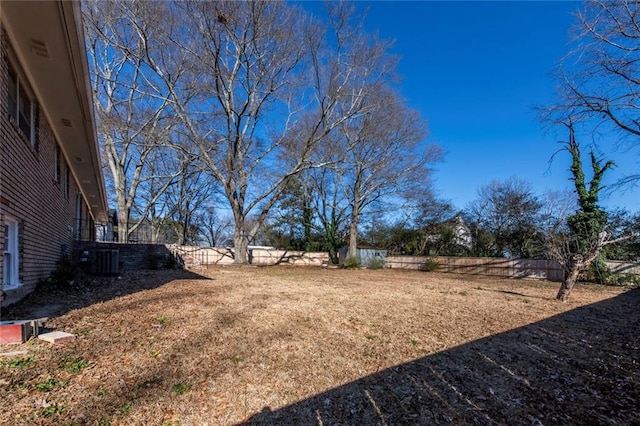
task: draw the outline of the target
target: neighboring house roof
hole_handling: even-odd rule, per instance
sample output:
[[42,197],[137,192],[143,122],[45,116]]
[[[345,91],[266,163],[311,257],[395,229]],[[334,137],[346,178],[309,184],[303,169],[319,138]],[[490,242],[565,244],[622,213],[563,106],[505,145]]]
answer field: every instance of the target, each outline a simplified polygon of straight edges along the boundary
[[94,219],[106,223],[108,212],[105,189],[97,141],[93,105],[80,7],[80,1],[4,1],[0,2],[0,15],[16,56],[28,78],[40,106],[55,135]]

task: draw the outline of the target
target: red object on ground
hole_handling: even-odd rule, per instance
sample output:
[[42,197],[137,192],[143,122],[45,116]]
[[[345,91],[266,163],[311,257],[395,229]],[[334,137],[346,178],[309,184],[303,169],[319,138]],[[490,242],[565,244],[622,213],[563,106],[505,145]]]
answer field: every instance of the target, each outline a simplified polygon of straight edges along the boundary
[[22,344],[28,340],[32,333],[32,326],[30,321],[9,321],[5,322],[0,322],[0,344]]

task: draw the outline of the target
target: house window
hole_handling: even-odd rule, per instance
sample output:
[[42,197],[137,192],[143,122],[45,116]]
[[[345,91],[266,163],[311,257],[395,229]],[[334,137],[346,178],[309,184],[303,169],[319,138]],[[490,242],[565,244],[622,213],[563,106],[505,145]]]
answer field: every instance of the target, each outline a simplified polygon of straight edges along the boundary
[[36,109],[32,100],[32,96],[30,90],[10,62],[8,64],[8,91],[7,95],[8,111],[9,117],[12,118],[20,130],[30,143],[33,148],[37,148],[36,139]]
[[57,184],[58,183],[60,182],[61,174],[61,152],[60,148],[57,144],[56,147],[54,159],[54,180]]
[[82,240],[82,199],[80,193],[76,193],[75,210],[76,208],[76,229],[75,236],[76,240]]
[[6,217],[4,225],[3,258],[3,289],[5,290],[15,288],[20,286],[19,279],[19,264],[18,241],[18,222]]
[[70,176],[70,173],[68,164],[65,161],[64,174],[64,178],[62,182],[63,186],[63,193],[68,200],[69,196]]

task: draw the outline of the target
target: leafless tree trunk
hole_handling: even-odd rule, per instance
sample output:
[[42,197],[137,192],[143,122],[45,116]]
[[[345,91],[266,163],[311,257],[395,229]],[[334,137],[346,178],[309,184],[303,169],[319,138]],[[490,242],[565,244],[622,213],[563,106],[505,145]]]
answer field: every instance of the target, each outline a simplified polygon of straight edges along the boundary
[[[339,263],[338,252],[343,243],[348,230],[346,228],[348,224],[348,206],[345,201],[340,181],[340,176],[335,167],[325,167],[309,171],[302,176],[308,186],[311,199],[311,205],[318,222],[318,227],[323,239],[331,261],[335,264]],[[325,159],[330,157],[321,154]],[[328,151],[334,151],[329,148]],[[327,148],[326,144],[323,148]]]
[[213,247],[217,247],[228,239],[229,233],[233,228],[233,223],[227,218],[220,217],[216,212],[215,206],[207,206],[200,214],[198,222],[199,222],[205,239],[209,246]]
[[[323,167],[329,163],[315,153],[345,122],[352,126],[382,105],[367,101],[376,97],[394,77],[396,60],[387,54],[389,44],[367,35],[362,25],[354,21],[353,7],[343,2],[327,2],[329,26],[316,22],[301,9],[288,3],[260,1],[235,2],[213,1],[185,1],[172,3],[126,2],[105,4],[106,10],[117,12],[95,21],[93,29],[107,47],[113,46],[117,52],[104,55],[96,65],[110,64],[112,60],[120,60],[124,65],[113,67],[132,80],[125,88],[135,95],[146,96],[144,104],[152,120],[140,128],[147,132],[150,126],[160,132],[168,127],[158,125],[166,114],[179,120],[171,125],[190,142],[183,150],[197,156],[217,182],[226,198],[234,220],[235,263],[248,263],[248,247],[291,179],[303,171]],[[127,169],[114,171],[116,184],[123,209],[136,192],[132,191],[135,174]],[[112,154],[114,165],[131,165],[132,155]],[[95,85],[109,85],[115,77],[107,73]],[[355,206],[355,227],[364,206]],[[135,172],[144,167],[144,162],[135,163]],[[130,120],[126,129],[138,129]],[[120,17],[117,23],[107,20],[114,16]],[[379,111],[378,120],[389,119]],[[90,7],[95,15],[99,8]],[[363,145],[349,141],[350,146]],[[416,124],[407,123],[411,130]]]
[[361,117],[345,121],[341,126],[341,134],[344,141],[344,156],[339,166],[346,200],[350,207],[349,244],[349,257],[356,257],[357,249],[358,229],[363,213],[384,200],[390,202],[392,197],[397,201],[421,194],[426,198],[431,196],[430,165],[441,159],[442,152],[439,146],[433,144],[427,145],[423,143],[426,133],[426,126],[416,111],[409,110],[391,91],[379,86],[375,95],[369,96],[365,102],[371,111]]
[[[141,52],[146,48],[140,41],[131,38],[121,18],[129,12],[133,4],[109,2],[89,1],[84,4],[83,13],[92,75],[98,135],[103,151],[103,159],[110,172],[118,214],[119,241],[128,241],[129,236],[143,221],[139,220],[132,226],[132,211],[138,211],[140,220],[145,217],[168,186],[172,184],[180,170],[165,170],[163,176],[152,171],[161,169],[153,166],[158,149],[165,150],[165,156],[170,147],[170,133],[175,122],[168,112],[168,100],[157,94],[153,74],[144,64],[140,57],[132,52]],[[154,194],[141,203],[143,198],[139,197],[141,188],[148,181],[154,181]]]
[[357,247],[358,231],[358,227],[360,220],[360,212],[358,207],[360,204],[357,194],[352,201],[351,216],[351,220],[349,226],[349,242],[348,257],[356,259],[357,257]]
[[167,217],[177,239],[175,243],[179,245],[190,244],[196,244],[200,233],[196,219],[197,212],[203,208],[206,202],[210,200],[213,194],[214,187],[208,181],[208,177],[192,159],[185,159],[183,162],[183,169],[175,184],[167,190],[165,195],[167,208]]
[[[192,2],[175,3],[189,33],[170,40],[178,51],[183,52],[192,61],[193,73],[197,75],[198,101],[189,103],[183,92],[163,69],[161,50],[152,48],[158,41],[148,37],[148,31],[141,27],[136,33],[146,49],[142,60],[164,80],[173,109],[180,118],[184,129],[198,146],[200,158],[223,189],[234,218],[235,263],[248,263],[247,248],[291,178],[304,170],[323,165],[311,162],[314,149],[337,127],[346,120],[364,113],[363,100],[375,88],[374,81],[386,78],[393,70],[393,63],[386,54],[386,44],[372,40],[350,26],[349,9],[342,3],[328,3],[334,40],[331,44],[324,37],[320,24],[311,20],[302,10],[286,3],[257,1],[245,2]],[[278,161],[284,154],[291,159],[285,163]]]
[[566,302],[571,291],[577,282],[578,276],[581,270],[584,266],[583,260],[580,257],[571,259],[570,263],[564,268],[564,272],[562,284],[556,297],[556,299]]
[[637,234],[632,234],[617,238],[611,238],[611,234],[604,230],[582,250],[582,253],[572,253],[571,246],[575,244],[575,241],[570,241],[566,235],[560,237],[556,236],[556,240],[552,245],[552,257],[559,261],[563,268],[564,273],[563,280],[556,298],[562,302],[566,302],[570,294],[578,279],[580,273],[587,269],[592,262],[596,259],[605,246],[618,243],[637,237]]

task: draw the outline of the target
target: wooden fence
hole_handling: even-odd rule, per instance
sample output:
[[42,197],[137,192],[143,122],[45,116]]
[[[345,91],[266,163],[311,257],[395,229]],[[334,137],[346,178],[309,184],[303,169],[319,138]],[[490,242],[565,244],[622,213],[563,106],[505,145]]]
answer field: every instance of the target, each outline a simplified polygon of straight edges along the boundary
[[[527,278],[546,279],[552,281],[561,281],[563,277],[563,270],[560,264],[554,260],[531,259],[483,258],[457,257],[387,256],[385,260],[385,267],[403,269],[422,269],[428,260],[435,260],[438,264],[436,271],[462,274],[495,276],[511,278]],[[260,266],[279,265],[320,266],[329,262],[328,254],[324,252],[291,251],[265,248],[250,248],[249,253],[250,264]],[[229,265],[233,263],[233,248],[205,248],[185,246],[168,245],[167,247],[184,262],[186,266],[192,268],[205,267],[209,265]],[[607,265],[614,273],[631,274],[640,274],[640,262],[628,262],[608,261]]]
[[640,274],[640,261],[631,262],[615,261],[607,261],[606,263],[607,265],[613,273],[628,274]]
[[438,265],[436,271],[475,275],[498,276],[512,278],[528,278],[547,279],[553,281],[561,281],[563,276],[563,269],[557,262],[540,259],[522,259],[488,258],[450,257],[444,257],[440,256],[431,258],[418,256],[387,256],[385,265],[390,268],[415,269],[422,269],[428,260],[434,260]]

